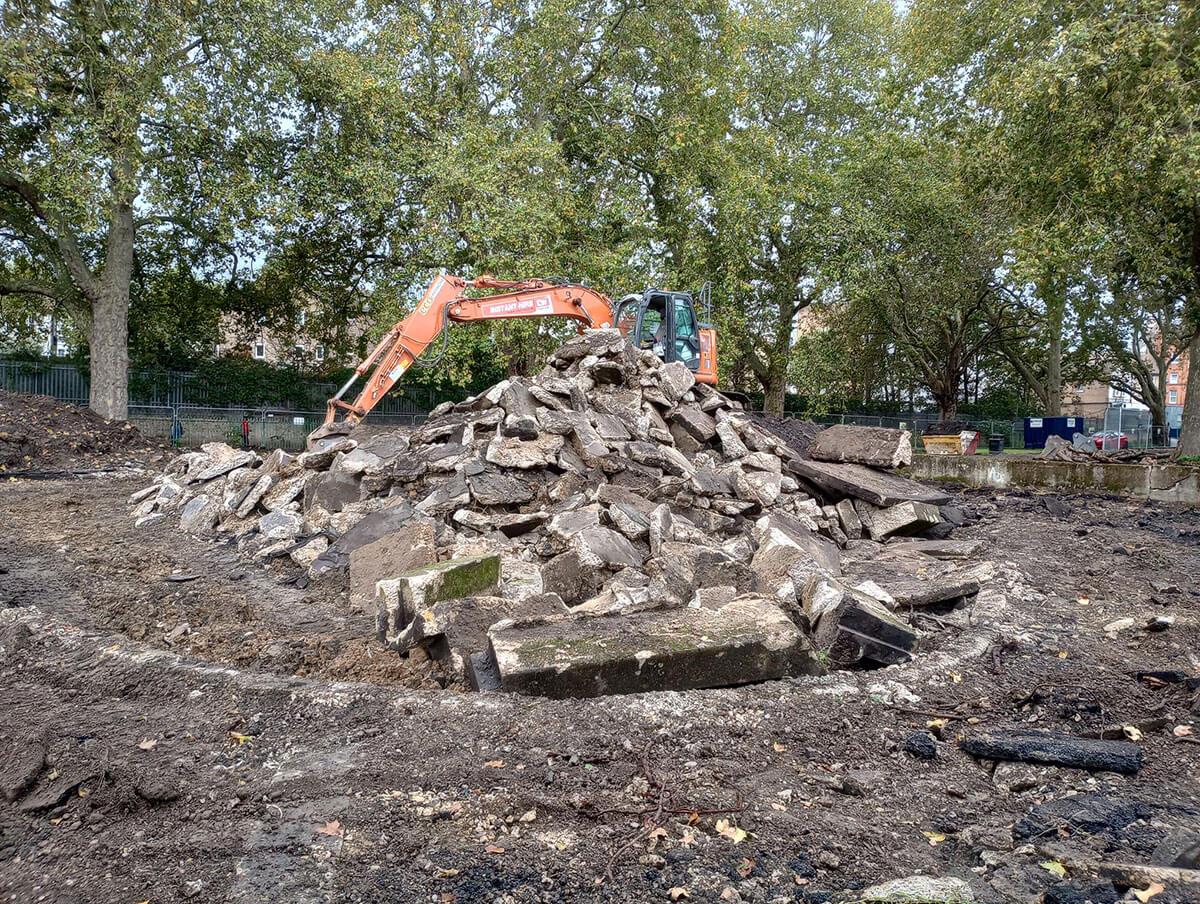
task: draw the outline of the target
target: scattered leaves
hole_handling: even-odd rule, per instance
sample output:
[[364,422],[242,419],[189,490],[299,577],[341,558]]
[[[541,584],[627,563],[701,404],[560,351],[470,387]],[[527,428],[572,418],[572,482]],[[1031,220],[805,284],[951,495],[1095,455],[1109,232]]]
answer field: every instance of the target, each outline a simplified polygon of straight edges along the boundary
[[1165,890],[1165,886],[1161,883],[1153,882],[1145,890],[1132,889],[1133,893],[1138,900],[1144,904],[1152,898]]
[[1047,860],[1040,862],[1040,866],[1058,878],[1062,879],[1066,877],[1067,873],[1066,867],[1060,862],[1056,860]]
[[725,819],[718,819],[715,825],[716,830],[718,834],[730,840],[736,844],[740,843],[748,837],[748,833],[744,830],[734,825]]

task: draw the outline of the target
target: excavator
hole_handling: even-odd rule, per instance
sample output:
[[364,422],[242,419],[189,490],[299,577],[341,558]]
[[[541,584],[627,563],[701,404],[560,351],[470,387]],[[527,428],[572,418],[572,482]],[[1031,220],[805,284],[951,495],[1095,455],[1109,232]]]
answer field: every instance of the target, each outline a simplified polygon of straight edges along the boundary
[[[718,378],[716,332],[709,322],[699,322],[692,294],[649,289],[639,294],[627,294],[615,303],[599,291],[580,285],[543,279],[503,280],[487,275],[471,279],[441,273],[430,282],[413,312],[393,326],[328,403],[325,422],[309,436],[309,445],[324,437],[347,434],[371,411],[451,324],[485,320],[542,317],[565,317],[575,320],[581,329],[616,327],[633,347],[651,350],[666,362],[681,361],[694,373],[697,381],[715,386]],[[343,400],[355,383],[370,371],[367,381],[353,402]],[[700,294],[707,321],[711,321],[711,301],[707,284]],[[494,290],[489,296],[466,297],[468,290]]]

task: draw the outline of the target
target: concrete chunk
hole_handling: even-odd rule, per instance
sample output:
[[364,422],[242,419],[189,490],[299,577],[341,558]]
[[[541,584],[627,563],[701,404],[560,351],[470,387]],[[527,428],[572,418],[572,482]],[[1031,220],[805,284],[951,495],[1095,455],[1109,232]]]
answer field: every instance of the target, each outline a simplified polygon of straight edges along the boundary
[[716,609],[683,607],[609,615],[571,617],[495,624],[489,633],[490,647],[504,691],[560,698],[737,685],[823,671],[802,633],[780,609],[761,597],[745,596]]
[[873,510],[866,525],[871,539],[882,540],[895,535],[906,535],[918,533],[942,521],[937,507],[927,503],[909,501],[888,507]]
[[833,425],[818,433],[809,447],[808,454],[813,459],[830,462],[850,462],[874,467],[893,468],[911,464],[912,458],[911,432],[906,430],[877,427],[864,427],[848,425]]
[[874,470],[860,464],[825,462],[797,458],[788,461],[787,466],[792,472],[810,482],[834,499],[849,496],[881,506],[888,506],[907,501],[917,501],[938,505],[951,501],[948,494],[898,475]]
[[833,666],[846,667],[865,659],[884,665],[908,662],[920,634],[878,601],[855,589],[847,588],[835,580],[815,575],[810,577],[802,592],[803,611],[810,624],[814,646],[825,653]]
[[500,556],[493,554],[452,559],[413,570],[394,579],[382,580],[377,585],[377,628],[380,639],[392,646],[417,612],[444,600],[459,599],[475,595],[491,595],[497,588],[500,576]]

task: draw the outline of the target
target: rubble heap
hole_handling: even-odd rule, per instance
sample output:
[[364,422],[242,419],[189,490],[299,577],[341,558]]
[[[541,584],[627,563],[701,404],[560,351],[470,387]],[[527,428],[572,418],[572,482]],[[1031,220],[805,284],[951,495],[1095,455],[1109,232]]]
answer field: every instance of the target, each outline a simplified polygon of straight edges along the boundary
[[[823,671],[827,663],[896,662],[909,658],[920,637],[882,581],[865,581],[854,569],[912,533],[943,537],[961,514],[941,508],[945,495],[871,465],[902,463],[912,455],[907,432],[840,427],[837,436],[817,438],[805,460],[716,390],[696,382],[686,367],[631,348],[615,330],[588,331],[559,348],[536,377],[509,379],[466,401],[438,406],[419,430],[324,438],[298,457],[277,451],[265,456],[212,443],[173,461],[159,481],[130,498],[140,525],[177,514],[183,530],[236,537],[241,550],[266,560],[290,557],[313,580],[347,579],[351,605],[376,614],[379,637],[400,653],[419,648],[446,661],[476,687],[557,696],[726,685]],[[908,542],[909,551],[883,569],[901,595],[931,563],[948,575],[951,602],[979,590],[953,551],[943,542],[934,557]]]

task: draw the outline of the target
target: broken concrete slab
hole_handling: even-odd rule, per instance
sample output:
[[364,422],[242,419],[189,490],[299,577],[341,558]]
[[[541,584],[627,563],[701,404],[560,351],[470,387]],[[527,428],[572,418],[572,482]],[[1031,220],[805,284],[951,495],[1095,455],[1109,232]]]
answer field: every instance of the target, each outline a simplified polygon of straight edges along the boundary
[[850,499],[843,499],[836,504],[836,509],[843,532],[849,540],[862,539],[864,526]]
[[360,479],[357,474],[346,471],[328,471],[315,477],[305,487],[305,508],[319,507],[331,513],[340,512],[348,505],[360,500]]
[[179,528],[187,533],[204,533],[212,530],[219,518],[221,505],[217,498],[204,494],[199,494],[188,501],[183,507],[180,513]]
[[762,518],[756,523],[754,532],[758,545],[750,565],[758,591],[785,600],[795,600],[797,588],[794,584],[792,574],[794,567],[799,566],[813,572],[835,575],[840,574],[840,556],[836,545],[805,527],[801,522],[782,513],[776,513]]
[[909,501],[922,502],[937,505],[950,501],[950,495],[899,475],[878,471],[859,464],[826,462],[794,458],[787,462],[788,469],[816,486],[833,499],[839,499],[848,496],[863,500],[879,506],[887,506]]
[[877,508],[871,511],[869,519],[864,519],[864,524],[872,540],[883,540],[889,537],[919,533],[941,522],[941,517],[937,506],[927,503],[908,501],[884,508]]
[[737,598],[717,610],[687,607],[622,614],[501,622],[487,632],[504,691],[548,697],[589,697],[607,694],[728,686],[824,671],[801,632],[779,608],[761,597]]
[[265,515],[259,522],[259,531],[265,539],[271,541],[292,540],[300,534],[303,528],[304,517],[296,513],[284,511],[277,511]]
[[911,464],[912,456],[911,431],[878,427],[865,427],[849,425],[833,425],[818,433],[808,448],[809,457],[820,461],[833,462],[848,462],[880,468],[894,468]]
[[408,572],[395,578],[378,581],[376,591],[377,613],[377,630],[380,640],[390,645],[394,644],[419,610],[426,609],[443,600],[460,599],[477,595],[492,595],[497,588],[500,577],[500,557],[493,553],[438,562]]
[[556,463],[564,445],[564,437],[556,434],[544,434],[532,441],[497,434],[487,446],[485,454],[486,460],[498,466],[524,470],[542,468]]
[[414,509],[406,502],[398,500],[384,509],[367,515],[331,544],[328,550],[315,560],[309,571],[312,578],[323,578],[339,573],[348,567],[351,553],[360,547],[400,530],[414,518]]
[[841,668],[850,666],[864,659],[885,665],[909,662],[920,637],[919,632],[877,600],[854,588],[849,588],[831,578],[812,576],[802,591],[802,609],[811,626],[813,646],[827,655],[831,665]]

